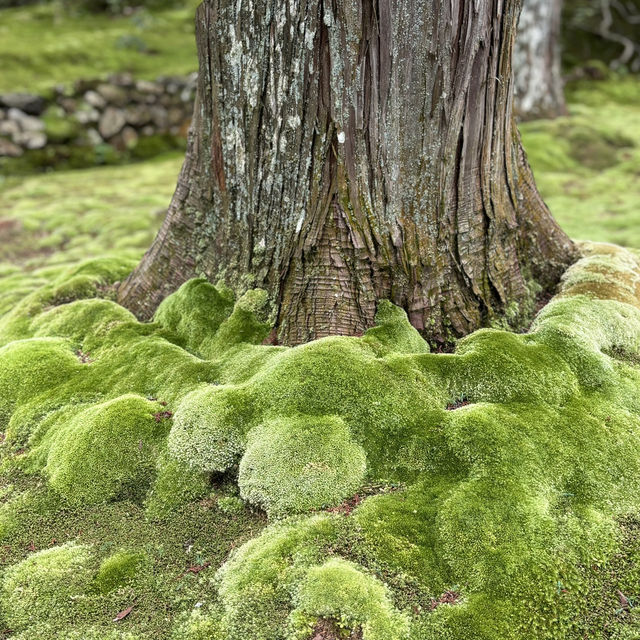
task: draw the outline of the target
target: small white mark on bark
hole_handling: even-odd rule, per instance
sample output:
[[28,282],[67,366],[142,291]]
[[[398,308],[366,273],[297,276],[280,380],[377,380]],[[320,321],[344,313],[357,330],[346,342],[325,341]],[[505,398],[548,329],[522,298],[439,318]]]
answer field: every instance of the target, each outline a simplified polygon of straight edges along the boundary
[[299,233],[302,227],[302,226],[304,219],[304,214],[305,213],[301,214],[296,225],[296,233]]
[[339,132],[337,138],[339,143],[342,144],[345,142],[346,138],[345,132],[344,131],[340,131],[342,132]]

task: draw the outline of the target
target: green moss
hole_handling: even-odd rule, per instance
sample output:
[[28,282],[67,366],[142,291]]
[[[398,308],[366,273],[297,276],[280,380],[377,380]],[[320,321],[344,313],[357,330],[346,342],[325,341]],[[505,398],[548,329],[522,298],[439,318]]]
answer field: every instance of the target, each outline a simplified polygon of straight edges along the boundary
[[267,336],[271,327],[268,317],[269,307],[267,292],[263,290],[255,289],[246,292],[236,303],[230,316],[221,324],[218,332],[207,341],[205,348],[205,352],[210,355],[222,353],[239,344],[260,344]]
[[147,515],[152,518],[159,519],[164,518],[179,507],[196,499],[206,496],[209,492],[211,487],[205,474],[189,467],[175,459],[166,452],[158,457],[157,474],[155,481],[145,503]]
[[71,377],[81,365],[65,340],[45,337],[13,342],[0,349],[0,423],[6,426],[17,405],[26,402],[55,387]]
[[27,629],[35,623],[49,623],[62,624],[74,619],[77,610],[86,606],[86,593],[94,572],[90,548],[80,545],[67,544],[35,553],[6,571],[2,579],[2,596],[1,605],[5,621],[16,631]]
[[420,353],[429,351],[428,345],[413,326],[409,323],[405,311],[386,300],[381,300],[378,304],[375,318],[376,326],[365,332],[364,341],[376,348],[380,355],[391,352],[396,353]]
[[[121,551],[150,558],[114,588],[94,589],[72,625],[95,634],[139,593],[144,616],[127,618],[136,633],[152,627],[155,638],[180,633],[231,640],[274,640],[309,631],[324,617],[374,638],[406,630],[414,640],[514,640],[529,636],[543,639],[591,637],[606,622],[619,622],[613,600],[600,595],[619,588],[635,599],[635,556],[628,555],[612,572],[606,570],[629,544],[621,523],[640,511],[640,369],[640,301],[638,255],[610,245],[585,244],[582,258],[564,276],[558,294],[539,314],[527,335],[487,328],[460,340],[454,354],[432,354],[401,311],[382,302],[375,327],[360,338],[331,337],[293,348],[261,345],[268,326],[268,300],[263,292],[249,293],[232,306],[231,294],[198,279],[167,300],[153,323],[141,323],[109,299],[109,284],[126,273],[128,261],[111,259],[43,267],[19,284],[26,292],[0,318],[1,335],[10,342],[0,352],[0,400],[7,432],[0,453],[0,526],[7,541],[38,539],[39,548],[50,543],[49,530],[66,542],[110,513],[107,540],[96,547],[95,566]],[[60,304],[53,291],[87,277],[104,299],[88,298]],[[206,553],[191,546],[202,522],[216,522]],[[273,521],[261,536],[241,545],[265,525],[264,515],[243,505],[234,484],[246,501],[265,509]],[[0,300],[18,281],[10,268],[0,280]],[[173,530],[172,563],[166,564],[164,535]],[[172,610],[169,623],[155,612],[157,601]],[[233,544],[238,548],[212,578]],[[7,562],[15,565],[22,557],[12,551]],[[131,533],[127,513],[138,514]],[[33,628],[54,624],[43,618]]]
[[137,574],[145,570],[144,564],[148,561],[144,554],[134,551],[121,550],[110,556],[101,563],[97,574],[92,585],[92,587],[100,593],[105,594],[113,590],[123,586],[135,580]]
[[155,313],[154,320],[177,335],[182,345],[186,348],[195,353],[202,351],[203,342],[212,336],[231,313],[233,308],[233,300],[231,292],[221,289],[217,289],[205,279],[194,279],[185,283],[173,294],[167,297],[160,305]]
[[[119,72],[131,72],[137,76],[152,79],[159,75],[172,75],[189,73],[197,67],[193,22],[197,2],[189,0],[177,8],[162,10],[147,10],[130,17],[106,14],[70,13],[65,11],[60,1],[13,9],[3,9],[3,23],[0,40],[0,66],[7,70],[0,85],[0,92],[21,91],[49,91],[52,85]],[[141,51],[121,47],[123,38],[138,38],[146,45]]]
[[155,463],[162,440],[168,430],[167,420],[153,415],[162,413],[162,406],[135,395],[126,395],[88,408],[78,413],[67,423],[63,422],[50,429],[39,447],[46,450],[46,473],[52,486],[71,502],[89,504],[126,497],[135,499],[144,496],[155,471]]
[[640,158],[640,118],[637,106],[640,95],[640,83],[637,77],[615,74],[604,82],[582,81],[569,84],[566,90],[570,116],[550,121],[537,121],[520,124],[524,147],[536,178],[536,184],[554,216],[571,237],[618,243],[627,246],[640,247],[638,203],[640,196],[636,171]]
[[366,467],[366,457],[362,447],[353,442],[348,429],[342,420],[334,416],[312,417],[301,416],[293,418],[281,418],[261,425],[250,432],[246,450],[240,464],[238,483],[243,498],[265,509],[270,516],[276,516],[307,511],[318,508],[335,506],[355,492],[362,482]]
[[341,529],[339,520],[322,515],[274,525],[257,538],[250,541],[235,553],[217,574],[220,584],[219,592],[223,614],[219,622],[227,640],[238,640],[249,637],[259,640],[270,640],[282,637],[292,610],[292,599],[298,583],[305,575],[310,567],[321,562],[330,546],[339,544]]
[[[400,640],[408,636],[409,622],[400,612],[395,609],[383,584],[372,576],[365,574],[353,564],[342,559],[334,558],[321,565],[310,568],[299,588],[296,599],[298,605],[293,614],[294,620],[309,616],[338,619],[341,625],[353,630],[362,629],[362,640]],[[300,633],[299,638],[309,637]]]
[[189,467],[206,472],[224,472],[237,462],[244,448],[246,424],[245,394],[234,388],[220,386],[206,385],[188,394],[177,408],[174,420],[174,425],[169,435],[168,444],[170,453]]
[[218,507],[223,513],[230,514],[239,514],[244,510],[245,506],[243,501],[239,498],[235,496],[224,496],[218,499]]
[[80,127],[76,121],[68,117],[62,107],[50,106],[42,117],[45,127],[45,131],[49,143],[66,143],[80,134]]

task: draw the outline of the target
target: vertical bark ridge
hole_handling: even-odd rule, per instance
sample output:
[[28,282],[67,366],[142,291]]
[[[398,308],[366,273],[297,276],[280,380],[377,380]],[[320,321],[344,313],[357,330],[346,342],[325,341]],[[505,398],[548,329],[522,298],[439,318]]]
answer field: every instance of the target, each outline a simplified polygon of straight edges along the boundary
[[530,278],[549,288],[574,256],[572,244],[554,222],[537,192],[511,117],[511,52],[518,8],[517,0],[306,0],[205,0],[196,14],[200,77],[190,145],[168,216],[152,248],[121,289],[121,300],[142,318],[149,317],[162,298],[193,274],[224,280],[234,288],[262,287],[269,291],[276,311],[279,339],[292,345],[329,334],[358,334],[372,325],[377,299],[386,298],[405,307],[413,324],[437,342],[470,332],[513,303],[527,302]]

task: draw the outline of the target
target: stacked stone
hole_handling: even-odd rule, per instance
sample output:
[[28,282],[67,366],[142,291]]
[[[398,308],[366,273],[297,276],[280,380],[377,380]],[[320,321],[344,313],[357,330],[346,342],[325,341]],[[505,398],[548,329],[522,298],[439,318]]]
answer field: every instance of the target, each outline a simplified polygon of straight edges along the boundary
[[0,95],[0,157],[20,157],[25,151],[41,149],[58,144],[97,145],[107,143],[120,151],[133,148],[141,137],[168,134],[178,137],[185,137],[191,119],[196,86],[196,73],[183,77],[161,77],[154,82],[134,79],[130,74],[111,75],[107,80],[80,80],[71,87],[56,86],[49,96],[15,93]]

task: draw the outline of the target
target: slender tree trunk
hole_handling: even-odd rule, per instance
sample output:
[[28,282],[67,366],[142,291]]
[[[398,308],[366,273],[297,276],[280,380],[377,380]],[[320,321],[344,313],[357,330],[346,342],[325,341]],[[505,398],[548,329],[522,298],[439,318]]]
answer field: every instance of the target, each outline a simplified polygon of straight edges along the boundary
[[197,11],[197,39],[200,63],[198,95],[187,155],[167,217],[151,249],[120,290],[120,300],[140,317],[149,318],[161,300],[189,277],[203,274],[213,281],[222,278],[235,289],[258,287],[268,290],[276,313],[278,340],[293,345],[331,334],[358,335],[372,325],[377,301],[384,297],[405,308],[413,325],[438,342],[473,331],[494,315],[529,301],[531,279],[550,289],[574,257],[573,245],[552,219],[536,189],[513,122],[511,55],[519,6],[518,0],[206,0]]
[[552,118],[566,113],[561,72],[560,28],[561,24],[562,0],[523,0],[523,5],[519,21],[514,53],[515,89],[515,113],[520,119]]

